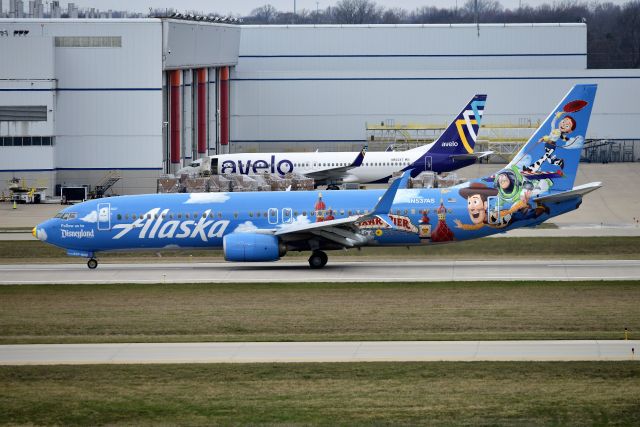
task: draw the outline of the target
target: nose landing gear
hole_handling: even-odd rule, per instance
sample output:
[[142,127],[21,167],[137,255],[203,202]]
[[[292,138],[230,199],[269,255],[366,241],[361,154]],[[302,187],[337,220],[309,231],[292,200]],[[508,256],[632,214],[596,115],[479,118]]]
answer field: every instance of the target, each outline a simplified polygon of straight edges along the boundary
[[311,255],[308,261],[311,268],[314,269],[318,269],[322,268],[327,264],[328,258],[328,257],[325,252],[318,250],[314,250]]
[[89,269],[94,269],[98,266],[98,262],[96,259],[92,258],[88,260],[87,265]]

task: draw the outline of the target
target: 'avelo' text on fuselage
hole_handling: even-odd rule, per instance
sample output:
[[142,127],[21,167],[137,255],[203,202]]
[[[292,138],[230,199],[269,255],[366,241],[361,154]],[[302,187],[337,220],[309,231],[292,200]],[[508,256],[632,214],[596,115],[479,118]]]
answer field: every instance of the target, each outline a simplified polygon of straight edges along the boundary
[[240,174],[244,175],[253,174],[257,174],[265,172],[276,173],[283,175],[293,172],[294,166],[292,162],[288,159],[276,160],[276,155],[271,155],[270,161],[260,159],[253,161],[249,159],[245,162],[242,160],[226,160],[222,162],[220,172],[223,174]]

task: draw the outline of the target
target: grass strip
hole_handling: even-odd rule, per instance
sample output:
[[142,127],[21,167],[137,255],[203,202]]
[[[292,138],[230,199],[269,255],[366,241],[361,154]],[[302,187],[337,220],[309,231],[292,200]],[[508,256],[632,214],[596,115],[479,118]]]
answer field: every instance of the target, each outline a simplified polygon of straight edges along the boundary
[[[479,239],[450,244],[413,247],[382,247],[378,248],[366,247],[361,250],[339,251],[332,252],[330,256],[399,258],[406,259],[416,258],[425,259],[467,259],[471,260],[494,259],[551,259],[555,258],[570,259],[640,259],[640,236],[631,237],[519,237]],[[0,241],[0,263],[30,262],[79,262],[77,258],[67,257],[65,250],[34,240],[32,241]],[[164,261],[175,259],[222,260],[222,250],[165,250],[161,252],[155,251],[145,251],[106,253],[99,253],[100,260],[113,262],[135,260],[154,261]],[[289,252],[286,257],[308,257],[308,252]]]
[[604,282],[446,282],[437,283],[203,284],[42,285],[0,286],[0,343],[184,342],[189,341],[299,341],[364,340],[489,340],[512,339],[622,339],[625,326],[631,331],[631,339],[640,335],[640,281]]
[[636,362],[552,362],[541,363],[489,362],[441,363],[374,363],[226,365],[119,365],[0,367],[0,423],[36,425],[218,425],[296,424],[343,425],[564,425],[640,425],[640,365]]

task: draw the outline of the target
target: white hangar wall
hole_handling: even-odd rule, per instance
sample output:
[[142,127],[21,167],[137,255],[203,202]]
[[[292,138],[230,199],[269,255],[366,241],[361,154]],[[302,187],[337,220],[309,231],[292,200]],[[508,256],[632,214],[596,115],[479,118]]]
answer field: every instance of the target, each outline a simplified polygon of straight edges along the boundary
[[481,25],[479,38],[475,25],[431,26],[246,26],[242,28],[239,62],[232,74],[232,101],[231,142],[233,151],[288,149],[352,149],[365,142],[365,125],[391,119],[398,123],[443,124],[451,120],[475,93],[488,93],[485,123],[500,125],[542,120],[574,83],[598,83],[600,87],[589,132],[589,138],[640,139],[635,123],[640,117],[640,109],[627,94],[633,91],[640,93],[640,70],[586,70],[586,26],[582,24],[524,25]]
[[[189,79],[192,74],[205,69],[205,117],[200,121],[206,123],[206,151],[217,144],[216,67],[236,64],[240,33],[239,26],[165,19],[0,19],[0,107],[9,108],[12,114],[26,106],[38,117],[4,116],[0,122],[0,191],[6,191],[8,179],[15,176],[26,179],[30,185],[46,185],[52,193],[56,184],[95,185],[111,170],[118,170],[123,177],[114,190],[121,194],[155,191],[157,177],[174,165],[169,165],[169,155],[177,156],[176,167],[192,160],[190,148],[195,142],[195,83]],[[179,95],[171,104],[180,111],[178,154],[170,152],[168,134],[173,125],[168,114],[167,74],[180,72]]]

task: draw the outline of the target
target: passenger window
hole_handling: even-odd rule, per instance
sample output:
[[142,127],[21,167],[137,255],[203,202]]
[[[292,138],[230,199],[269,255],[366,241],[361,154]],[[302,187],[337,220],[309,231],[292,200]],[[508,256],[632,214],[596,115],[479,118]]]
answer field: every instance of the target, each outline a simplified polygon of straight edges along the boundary
[[181,219],[182,218],[182,214],[180,213],[178,213],[177,216],[178,219]]
[[210,218],[214,218],[214,216],[215,216],[213,212],[212,211],[209,215]]
[[[223,216],[221,212],[218,213],[218,218],[222,218],[222,216]],[[235,214],[236,219],[237,218],[237,214]]]
[[132,218],[133,220],[137,219],[137,215],[136,214],[132,214]]
[[187,212],[185,215],[185,219],[189,219],[189,215]]
[[120,214],[118,214],[117,217],[118,220],[121,220],[122,219],[122,215]]
[[252,217],[253,217],[253,212],[249,212],[249,216]]
[[234,218],[236,218],[237,219],[239,215],[237,212],[234,212]]

